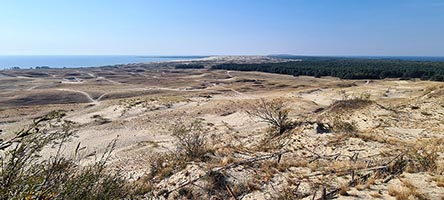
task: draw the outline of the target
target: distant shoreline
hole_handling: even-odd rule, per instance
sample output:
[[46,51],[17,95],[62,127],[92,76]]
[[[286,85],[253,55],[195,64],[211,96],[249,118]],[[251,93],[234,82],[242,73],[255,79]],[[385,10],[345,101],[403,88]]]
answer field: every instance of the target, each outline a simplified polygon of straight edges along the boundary
[[128,55],[123,56],[101,55],[97,56],[91,55],[67,56],[58,55],[48,56],[30,55],[22,56],[14,55],[12,56],[0,56],[0,70],[11,69],[29,69],[38,67],[39,68],[75,68],[98,67],[118,65],[123,65],[137,63],[146,63],[161,62],[191,60],[205,58],[209,56],[144,56],[136,55],[132,56]]
[[[197,60],[221,57],[221,58],[234,56],[214,56],[210,55],[206,56],[197,55],[183,56],[154,56],[132,55],[23,55],[25,56],[16,55],[0,56],[0,70],[17,69],[45,69],[49,68],[53,69],[70,68],[79,68],[102,67],[120,65],[127,65],[145,63],[168,62],[180,62],[192,60]],[[444,57],[430,56],[313,56],[297,55],[277,54],[273,55],[262,56],[260,57],[276,58],[284,60],[315,60],[338,59],[358,59],[381,60],[394,60],[407,61],[430,62],[444,62]],[[254,56],[240,56],[243,57],[256,57]]]

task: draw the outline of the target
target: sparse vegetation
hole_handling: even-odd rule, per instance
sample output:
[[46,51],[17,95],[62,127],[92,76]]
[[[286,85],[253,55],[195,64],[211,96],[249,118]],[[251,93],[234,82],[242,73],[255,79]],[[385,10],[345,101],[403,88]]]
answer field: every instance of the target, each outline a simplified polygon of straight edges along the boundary
[[188,157],[183,157],[183,155],[179,153],[175,152],[170,152],[166,153],[154,154],[149,157],[149,165],[150,173],[146,176],[150,178],[150,182],[154,181],[158,181],[168,177],[172,175],[178,171],[185,168]]
[[342,121],[338,119],[337,119],[332,123],[334,123],[333,128],[334,131],[338,133],[352,134],[356,134],[358,130],[357,126],[355,122],[348,122]]
[[289,118],[289,113],[290,109],[288,107],[286,103],[283,99],[276,99],[270,100],[260,99],[260,100],[252,104],[247,107],[246,111],[251,117],[256,117],[269,124],[272,132],[276,132],[272,134],[282,134],[293,127],[293,124]]
[[106,124],[111,122],[111,120],[100,115],[94,115],[90,118],[94,119],[95,123],[98,123],[96,124],[101,125]]
[[206,177],[207,184],[205,184],[205,190],[207,191],[208,195],[208,196],[212,196],[217,195],[218,198],[223,198],[225,199],[230,197],[230,192],[232,193],[233,192],[230,187],[227,178],[223,173],[216,171],[210,171]]
[[393,185],[388,188],[388,191],[389,195],[396,197],[397,200],[401,200],[413,198],[415,199],[424,200],[428,199],[425,195],[419,192],[418,191],[416,187],[412,185],[409,181],[405,180],[401,180],[401,185],[393,186]]
[[196,120],[188,125],[182,123],[176,124],[173,128],[173,135],[176,139],[176,144],[177,152],[186,157],[190,160],[196,160],[203,159],[205,155],[208,151],[208,148],[206,142],[205,130],[200,121]]
[[[21,141],[29,144],[33,134],[19,133],[12,143],[8,142],[14,130],[48,109],[67,109],[67,116],[58,122],[54,119],[42,122],[34,132],[61,133],[62,122],[79,131],[77,140],[82,141],[74,157],[68,147],[56,160],[55,152],[62,142],[72,147],[71,136],[53,140],[45,146],[30,166],[23,164],[27,169],[19,173],[37,172],[38,176],[18,176],[8,191],[18,191],[22,198],[61,199],[77,198],[128,199],[148,198],[159,199],[265,199],[372,198],[386,198],[390,189],[393,197],[419,199],[423,196],[432,199],[442,196],[444,166],[443,162],[442,121],[443,105],[441,84],[434,82],[410,81],[394,81],[340,80],[333,78],[316,79],[304,77],[298,78],[273,74],[233,72],[210,70],[179,70],[171,69],[176,63],[168,63],[161,67],[143,66],[100,69],[87,69],[89,75],[80,69],[77,75],[85,79],[82,84],[62,84],[63,87],[86,91],[95,98],[107,91],[106,97],[93,104],[53,104],[46,106],[0,107],[0,150],[0,155],[6,155],[6,151],[13,150]],[[60,71],[41,69],[51,77],[51,81],[34,81],[10,76],[6,79],[22,81],[16,92],[11,88],[0,93],[6,98],[11,94],[31,98],[27,93],[37,95],[41,92],[57,90],[61,87],[48,84],[64,75]],[[118,148],[110,158],[108,152],[101,161],[101,153],[111,151],[113,144],[107,148],[102,139],[120,135]],[[50,171],[54,175],[62,178],[48,178],[49,182],[41,188],[44,177],[37,169]],[[248,116],[263,123],[249,123]],[[186,120],[170,126],[177,118]],[[26,76],[26,69],[15,76]],[[214,65],[206,60],[202,65],[209,66]],[[257,110],[263,116],[250,115]],[[31,87],[32,92],[18,93]],[[400,181],[408,180],[414,187]],[[238,108],[245,108],[246,112],[239,112]],[[77,96],[84,97],[79,93],[72,93]],[[41,84],[36,89],[33,84]]]
[[299,196],[296,189],[290,187],[286,187],[279,192],[276,198],[278,200],[290,200],[299,199],[301,198],[300,195]]
[[[106,168],[108,160],[115,146],[115,141],[111,142],[101,157],[90,165],[81,166],[78,161],[79,149],[80,143],[75,152],[74,157],[65,157],[62,153],[62,147],[75,133],[72,122],[62,119],[64,115],[63,112],[53,112],[35,120],[29,127],[17,133],[16,137],[6,142],[1,143],[0,194],[0,199],[111,199],[122,198],[130,196],[129,182],[118,172],[114,172]],[[53,146],[56,150],[56,154],[48,157],[41,157],[40,152],[47,146]]]
[[434,177],[433,176],[433,181],[435,181],[437,186],[440,187],[444,187],[444,175],[438,175]]
[[444,172],[444,169],[440,169],[437,162],[440,153],[444,152],[444,139],[430,139],[426,140],[419,140],[412,145],[407,147],[406,155],[411,161],[407,171],[416,172],[421,172],[425,171],[434,173],[439,174]]
[[331,111],[334,112],[346,112],[355,109],[363,108],[373,103],[375,102],[371,100],[370,99],[370,94],[368,93],[363,93],[356,95],[351,95],[353,96],[348,95],[345,93],[341,93],[342,99],[334,102],[333,104],[329,106]]

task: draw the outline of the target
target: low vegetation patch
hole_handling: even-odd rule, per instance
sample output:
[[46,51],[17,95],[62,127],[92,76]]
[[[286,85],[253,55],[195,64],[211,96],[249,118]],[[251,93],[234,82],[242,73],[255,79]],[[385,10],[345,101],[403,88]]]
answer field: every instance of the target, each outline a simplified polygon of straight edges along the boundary
[[444,173],[444,166],[440,166],[438,162],[437,163],[440,153],[444,152],[444,139],[435,139],[419,140],[410,146],[407,146],[406,156],[411,160],[410,164],[407,169],[408,171],[413,172],[429,172],[437,174],[441,174]]
[[290,120],[289,115],[290,110],[286,102],[282,99],[276,99],[270,100],[260,99],[260,100],[251,104],[247,106],[246,111],[249,115],[253,117],[258,118],[262,121],[268,123],[270,127],[269,132],[273,135],[278,135],[282,134],[286,131],[294,127],[294,123]]
[[415,199],[424,200],[428,199],[425,195],[419,192],[416,187],[406,180],[401,180],[402,185],[390,186],[388,189],[389,196],[390,195],[396,197],[397,200],[411,199]]
[[358,132],[358,128],[355,122],[349,122],[343,121],[336,119],[335,119],[333,123],[333,130],[337,133],[354,134],[355,134]]
[[345,112],[356,109],[363,108],[374,103],[374,101],[370,100],[370,94],[366,93],[362,93],[357,95],[348,96],[344,91],[341,91],[340,94],[342,97],[342,99],[334,102],[333,104],[329,106],[331,112]]
[[206,143],[205,130],[202,124],[199,120],[197,120],[189,124],[180,123],[175,125],[173,128],[173,135],[176,139],[176,148],[178,153],[184,156],[190,160],[199,160],[203,159],[205,155],[208,151],[208,148]]
[[99,125],[101,125],[106,124],[111,122],[111,120],[100,115],[94,115],[90,118],[94,119],[94,122]]
[[[112,199],[127,198],[131,196],[131,187],[129,182],[117,171],[113,171],[107,168],[106,165],[115,146],[115,141],[111,142],[106,149],[104,154],[91,164],[84,166],[80,165],[79,160],[79,144],[74,152],[74,157],[69,157],[63,156],[62,151],[64,145],[75,133],[72,122],[63,119],[64,114],[61,112],[53,112],[35,120],[34,123],[27,128],[19,131],[13,139],[0,142],[0,199]],[[43,149],[52,147],[57,150],[55,154],[48,156],[42,157],[41,153]]]

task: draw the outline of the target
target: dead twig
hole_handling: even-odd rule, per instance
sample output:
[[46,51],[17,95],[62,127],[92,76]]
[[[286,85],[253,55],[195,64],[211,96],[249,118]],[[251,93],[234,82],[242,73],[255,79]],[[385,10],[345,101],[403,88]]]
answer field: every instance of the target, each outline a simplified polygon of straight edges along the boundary
[[[229,164],[223,167],[217,167],[210,170],[203,175],[196,178],[188,181],[171,190],[167,191],[163,191],[160,195],[164,195],[167,196],[174,191],[178,190],[199,180],[207,176],[212,172],[218,172],[229,169],[234,168],[238,166],[256,162],[273,158],[281,156],[286,153],[291,152],[289,151],[282,151],[284,152],[280,152],[263,156],[259,157],[252,158],[237,162]],[[232,192],[231,190],[230,193],[232,196],[235,194],[231,194]]]

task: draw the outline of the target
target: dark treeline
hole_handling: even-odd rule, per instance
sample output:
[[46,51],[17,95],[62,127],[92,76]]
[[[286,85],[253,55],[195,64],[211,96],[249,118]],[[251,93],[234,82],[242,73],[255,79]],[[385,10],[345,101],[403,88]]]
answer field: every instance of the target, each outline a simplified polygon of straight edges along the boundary
[[423,80],[444,81],[444,62],[411,61],[390,59],[365,59],[317,57],[318,58],[302,59],[299,61],[293,61],[278,63],[246,64],[222,64],[213,66],[212,69],[236,70],[241,71],[255,71],[293,75],[298,76],[302,75],[318,77],[325,76],[329,76],[338,77],[344,79],[373,79],[396,78],[406,79],[419,78]]
[[203,69],[204,67],[203,65],[197,64],[179,64],[174,67],[177,69]]

